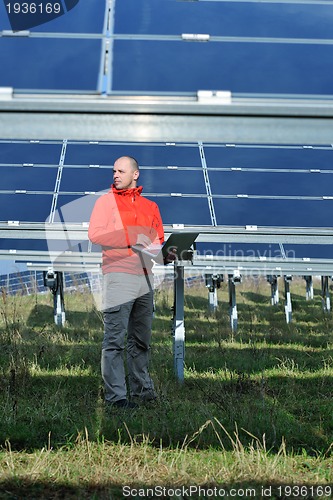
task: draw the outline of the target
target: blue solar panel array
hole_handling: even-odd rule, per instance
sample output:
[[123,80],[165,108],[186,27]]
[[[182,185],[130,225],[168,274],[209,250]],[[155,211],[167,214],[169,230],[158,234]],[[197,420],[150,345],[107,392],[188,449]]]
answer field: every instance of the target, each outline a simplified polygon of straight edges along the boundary
[[[2,221],[15,220],[23,222],[43,222],[50,220],[52,201],[57,196],[55,211],[84,196],[93,196],[108,189],[112,181],[112,165],[118,156],[126,154],[136,156],[141,166],[140,182],[144,187],[144,193],[159,203],[166,224],[205,225],[240,225],[307,227],[330,227],[332,201],[333,149],[332,145],[314,147],[261,145],[186,144],[104,143],[48,142],[0,141],[0,171],[2,175],[0,203]],[[75,213],[71,222],[88,222],[90,214],[88,210],[77,221]],[[213,210],[209,210],[208,199],[212,199]]]
[[[201,90],[228,90],[233,93],[258,94],[333,95],[333,74],[327,69],[333,56],[332,2],[308,2],[302,3],[209,1],[116,0],[108,12],[108,2],[86,0],[78,3],[73,9],[56,19],[13,36],[4,3],[0,4],[0,86],[9,86],[17,90],[51,90],[59,92],[101,92],[105,93],[194,92]],[[203,42],[183,37],[189,35],[206,35]]]
[[0,275],[0,290],[6,290],[7,293],[11,295],[20,295],[33,294],[37,292],[42,292],[47,290],[44,285],[43,274],[42,270],[39,272],[23,271],[14,273]]
[[[236,93],[332,94],[333,80],[327,69],[327,65],[333,54],[332,37],[332,5],[304,4],[303,5],[254,2],[173,2],[145,1],[133,2],[126,0],[117,3],[114,28],[115,38],[113,73],[110,91],[134,91],[195,92],[200,89],[224,89]],[[210,37],[208,42],[195,43],[178,39],[181,34],[206,34]],[[171,40],[162,39],[169,35]]]
[[12,87],[16,90],[45,91],[49,90],[60,91],[74,91],[97,92],[101,59],[105,6],[104,2],[83,1],[79,3],[76,7],[64,15],[45,24],[32,28],[26,32],[18,32],[17,36],[13,36],[4,3],[0,3],[0,48],[0,63],[1,67],[0,86],[7,86]]
[[[128,154],[136,157],[140,165],[140,182],[144,187],[144,195],[157,202],[160,208],[164,223],[168,225],[183,224],[187,226],[233,226],[332,227],[333,183],[333,145],[308,147],[296,146],[227,144],[97,143],[62,141],[45,142],[0,141],[0,170],[1,174],[0,205],[1,221],[42,222],[84,223],[89,221],[91,210],[98,196],[109,189],[112,182],[112,164],[118,156]],[[32,244],[29,240],[13,242],[11,248],[23,248]],[[36,241],[32,248],[45,249],[45,243]],[[8,248],[9,240],[1,242],[2,248]]]
[[[49,288],[44,285],[44,276],[43,271],[29,271],[12,272],[8,274],[0,274],[0,290],[5,290],[10,295],[30,295],[43,292],[48,292]],[[91,287],[93,278],[85,273],[76,273],[74,274],[64,272],[64,285],[67,290],[76,289],[80,286],[83,287]]]

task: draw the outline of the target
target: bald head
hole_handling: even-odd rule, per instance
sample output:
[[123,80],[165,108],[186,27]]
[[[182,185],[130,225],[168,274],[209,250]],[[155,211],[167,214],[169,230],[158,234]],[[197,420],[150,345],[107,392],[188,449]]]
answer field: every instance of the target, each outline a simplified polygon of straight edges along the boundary
[[122,160],[127,161],[130,165],[133,170],[139,170],[139,166],[137,161],[134,157],[128,156],[123,156],[119,158],[115,161]]
[[136,187],[137,180],[139,176],[139,168],[137,160],[135,158],[128,156],[122,156],[115,161],[113,171],[113,177],[114,185],[116,189],[130,189]]

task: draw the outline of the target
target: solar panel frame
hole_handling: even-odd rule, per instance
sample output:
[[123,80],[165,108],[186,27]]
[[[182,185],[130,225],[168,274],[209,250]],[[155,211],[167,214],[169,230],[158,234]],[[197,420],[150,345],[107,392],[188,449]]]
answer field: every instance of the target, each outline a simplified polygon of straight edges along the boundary
[[[45,38],[41,39],[28,37],[12,37],[8,38],[0,37],[0,62],[2,69],[0,80],[0,86],[12,87],[23,92],[45,91],[54,92],[98,92],[98,87],[102,43],[100,39]],[[22,66],[26,67],[29,71],[21,71]],[[48,67],[50,59],[52,63],[52,68]]]
[[[304,1],[298,4],[292,1],[285,2],[282,10],[280,1],[263,2],[253,1],[243,1],[241,6],[243,17],[239,16],[240,7],[237,2],[211,1],[208,5],[199,1],[170,1],[162,3],[158,0],[138,1],[134,4],[129,0],[125,0],[116,2],[116,12],[114,24],[114,34],[178,35],[182,33],[208,33],[212,36],[224,35],[235,36],[242,34],[244,36],[255,36],[294,37],[296,33],[298,37],[322,38],[331,36],[331,27],[329,15],[331,10],[329,2]],[[314,22],[309,26],[304,18],[310,16]],[[261,15],[265,15],[265,24],[261,20]],[[315,22],[317,17],[322,22]],[[130,10],[132,15],[128,16]]]
[[[138,91],[144,93],[190,92],[194,93],[200,90],[230,90],[234,93],[251,94],[257,93],[271,95],[282,94],[333,95],[333,82],[331,74],[327,70],[327,61],[333,58],[333,43],[316,41],[308,44],[291,42],[278,43],[268,40],[261,44],[258,40],[240,42],[239,40],[212,41],[205,43],[185,42],[181,40],[168,42],[154,39],[150,40],[114,40],[114,45],[112,86],[108,89],[110,94],[114,90],[122,93]],[[303,60],[306,52],[306,62]]]

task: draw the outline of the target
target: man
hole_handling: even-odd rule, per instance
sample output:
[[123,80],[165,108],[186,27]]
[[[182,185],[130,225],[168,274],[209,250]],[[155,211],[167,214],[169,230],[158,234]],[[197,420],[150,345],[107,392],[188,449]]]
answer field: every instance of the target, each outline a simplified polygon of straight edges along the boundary
[[124,359],[125,339],[127,331],[127,363],[130,398],[139,401],[150,401],[156,399],[156,395],[153,382],[149,374],[148,365],[153,309],[152,262],[133,250],[134,245],[145,247],[153,245],[161,246],[164,241],[163,225],[158,207],[155,203],[141,196],[142,187],[137,187],[139,168],[136,159],[124,155],[115,161],[113,171],[113,184],[110,191],[96,201],[90,220],[88,235],[91,242],[102,246],[103,300],[104,336],[102,347],[101,369],[105,387],[105,400],[109,405],[122,408],[133,408],[138,406],[127,398]]

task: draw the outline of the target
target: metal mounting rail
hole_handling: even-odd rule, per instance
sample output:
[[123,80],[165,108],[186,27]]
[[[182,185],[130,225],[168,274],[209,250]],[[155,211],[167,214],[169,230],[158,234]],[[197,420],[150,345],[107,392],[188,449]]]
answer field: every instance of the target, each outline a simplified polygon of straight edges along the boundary
[[[164,230],[167,238],[171,233],[198,232],[197,242],[228,242],[277,243],[322,244],[333,244],[333,228],[299,227],[294,228],[290,227],[238,226],[189,226],[175,227],[168,225],[164,225]],[[87,240],[88,223],[72,224],[55,223],[51,224],[39,223],[28,223],[16,221],[10,221],[8,222],[0,222],[0,238],[25,239],[54,239]]]
[[[251,257],[215,257],[207,259],[200,258],[196,259],[194,255],[192,265],[187,261],[180,261],[179,264],[185,266],[186,272],[195,275],[199,273],[232,273],[236,270],[243,275],[247,274],[252,275],[272,275],[281,276],[286,274],[295,275],[324,275],[329,276],[333,275],[333,259],[277,259],[279,258],[266,259]],[[0,259],[10,260],[11,259],[17,262],[31,262],[43,264],[45,267],[52,265],[55,270],[63,270],[63,268],[70,268],[73,264],[77,270],[85,271],[93,266],[95,268],[101,265],[102,260],[100,252],[57,252],[14,250],[0,250]],[[156,273],[165,271],[165,267],[156,266]]]
[[197,94],[133,95],[108,95],[95,93],[87,94],[28,93],[24,94],[12,90],[6,94],[6,99],[0,99],[0,138],[5,139],[31,139],[48,140],[68,138],[72,140],[105,141],[158,141],[197,142],[199,137],[202,142],[241,142],[251,144],[331,144],[333,124],[333,96],[233,95],[229,103],[216,99],[200,100]]
[[297,276],[310,275],[315,276],[320,275],[333,276],[333,260],[322,260],[318,259],[309,261],[304,261],[300,259],[294,261],[282,260],[277,261],[276,259],[270,260],[249,259],[245,261],[240,259],[236,260],[215,260],[205,262],[193,260],[193,265],[184,267],[188,274],[196,275],[201,272],[203,274],[207,273],[228,274],[232,273],[236,270],[242,275],[247,275],[251,276],[260,275],[266,276],[269,275],[282,276],[286,274]]

